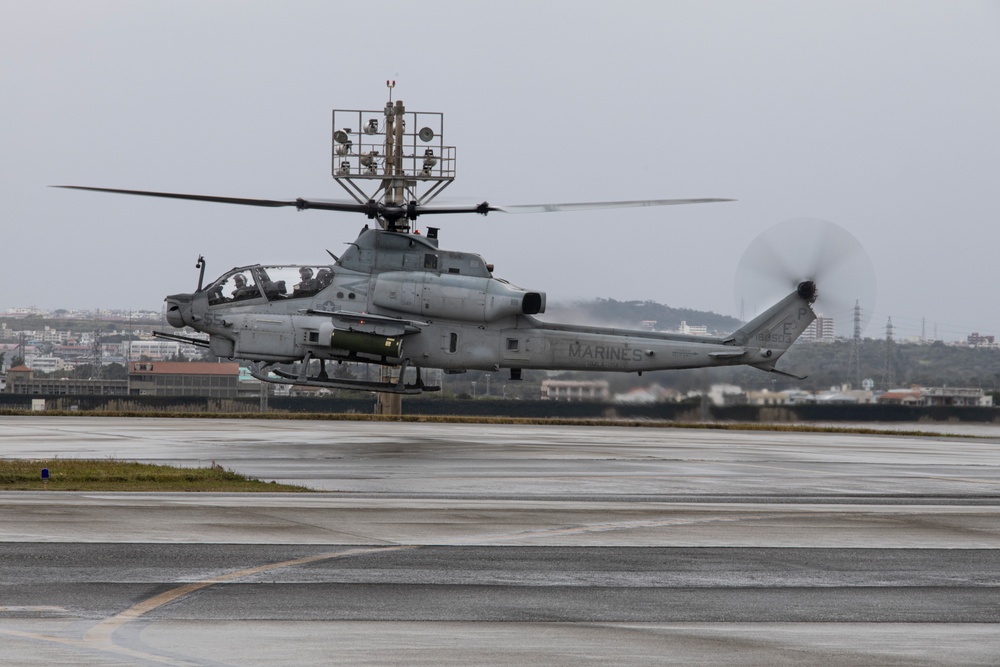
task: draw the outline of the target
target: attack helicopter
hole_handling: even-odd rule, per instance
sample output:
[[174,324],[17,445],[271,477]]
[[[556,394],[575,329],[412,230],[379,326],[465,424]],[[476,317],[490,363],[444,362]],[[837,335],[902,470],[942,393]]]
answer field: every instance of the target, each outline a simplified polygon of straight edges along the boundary
[[[198,257],[199,279],[196,291],[166,296],[166,322],[178,329],[188,328],[207,337],[158,332],[159,337],[205,346],[214,356],[254,362],[253,375],[264,382],[413,395],[440,389],[424,382],[423,369],[441,369],[446,373],[509,370],[510,380],[519,380],[524,369],[636,372],[741,365],[795,377],[776,368],[776,362],[816,317],[812,305],[817,297],[817,284],[809,278],[796,283],[785,297],[728,336],[700,336],[547,322],[537,317],[546,310],[546,292],[524,289],[493,275],[493,267],[477,254],[440,248],[438,228],[429,226],[422,235],[411,225],[422,216],[469,214],[549,212],[723,202],[729,199],[681,199],[502,206],[483,202],[472,206],[431,204],[455,178],[455,147],[443,143],[443,114],[407,111],[401,100],[393,103],[390,83],[389,103],[381,110],[333,110],[332,175],[351,197],[343,200],[304,199],[272,200],[77,186],[57,186],[82,190],[252,206],[362,213],[369,221],[340,257],[328,252],[332,262],[297,265],[252,264],[233,268],[205,284],[205,259]],[[336,377],[327,371],[327,363],[367,363],[384,369],[378,381]]]

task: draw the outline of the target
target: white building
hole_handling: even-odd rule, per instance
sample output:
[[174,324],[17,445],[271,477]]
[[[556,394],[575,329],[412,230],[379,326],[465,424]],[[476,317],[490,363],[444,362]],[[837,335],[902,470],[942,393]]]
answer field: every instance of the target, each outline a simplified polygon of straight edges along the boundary
[[46,326],[43,332],[39,332],[39,337],[43,342],[61,345],[67,344],[70,339],[71,332],[67,330],[57,330],[50,327]]
[[144,357],[151,360],[166,360],[176,356],[180,350],[180,343],[174,341],[152,340],[129,341],[129,360],[138,360]]
[[42,356],[26,355],[25,361],[25,365],[34,371],[49,373],[66,369],[67,367],[63,359],[53,356]]
[[678,329],[679,333],[688,335],[703,336],[707,335],[708,331],[706,325],[688,325],[686,321],[682,321]]
[[747,391],[747,403],[751,405],[766,406],[776,406],[793,405],[808,402],[807,397],[812,396],[806,392],[796,390],[788,391],[773,391],[766,389],[758,391]]
[[829,317],[817,316],[815,320],[806,328],[801,336],[802,340],[809,342],[814,342],[831,343],[835,341],[834,328],[834,319]]
[[634,388],[626,392],[614,394],[613,403],[635,405],[651,404],[663,402],[675,402],[678,398],[678,394],[675,390],[664,388],[657,384],[653,384],[649,386],[641,388]]
[[559,380],[544,380],[541,385],[541,400],[575,401],[607,401],[610,395],[608,382],[603,380],[591,381]]

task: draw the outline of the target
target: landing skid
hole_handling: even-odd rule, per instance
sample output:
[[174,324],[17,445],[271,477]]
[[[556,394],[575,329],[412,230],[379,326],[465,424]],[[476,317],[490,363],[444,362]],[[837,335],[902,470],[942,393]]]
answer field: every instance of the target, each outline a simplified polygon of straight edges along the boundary
[[[258,380],[269,383],[351,390],[414,395],[426,392],[440,391],[440,386],[428,386],[423,383],[419,367],[417,371],[417,381],[413,384],[405,384],[403,380],[407,366],[405,362],[400,367],[399,380],[394,383],[330,378],[325,371],[325,367],[321,367],[320,375],[308,377],[304,372],[297,375],[278,369],[269,369],[269,364],[250,370],[251,375]],[[308,365],[303,364],[303,370]]]

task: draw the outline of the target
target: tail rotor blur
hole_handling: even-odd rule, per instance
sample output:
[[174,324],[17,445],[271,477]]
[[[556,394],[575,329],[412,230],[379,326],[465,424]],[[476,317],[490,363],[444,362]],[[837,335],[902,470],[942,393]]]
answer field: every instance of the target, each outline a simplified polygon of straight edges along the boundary
[[801,218],[784,221],[762,232],[747,248],[737,268],[734,287],[737,309],[747,319],[789,293],[804,281],[814,281],[817,295],[813,308],[817,315],[834,319],[839,335],[849,336],[853,329],[855,303],[860,304],[862,316],[861,328],[863,332],[875,307],[876,291],[875,269],[866,251],[856,238],[840,226],[822,219]]

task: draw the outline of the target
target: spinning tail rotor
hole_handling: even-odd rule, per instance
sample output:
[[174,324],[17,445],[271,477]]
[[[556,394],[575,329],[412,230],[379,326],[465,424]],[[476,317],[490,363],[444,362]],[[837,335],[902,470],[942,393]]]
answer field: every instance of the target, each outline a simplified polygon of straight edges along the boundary
[[812,308],[818,316],[833,318],[838,327],[838,335],[846,335],[853,320],[856,303],[860,306],[862,332],[869,321],[875,305],[876,283],[874,267],[867,253],[855,237],[839,226],[826,220],[803,218],[785,221],[765,230],[747,248],[737,268],[734,291],[738,310],[745,319],[751,319],[758,308],[762,308],[806,282],[812,283],[816,294]]

